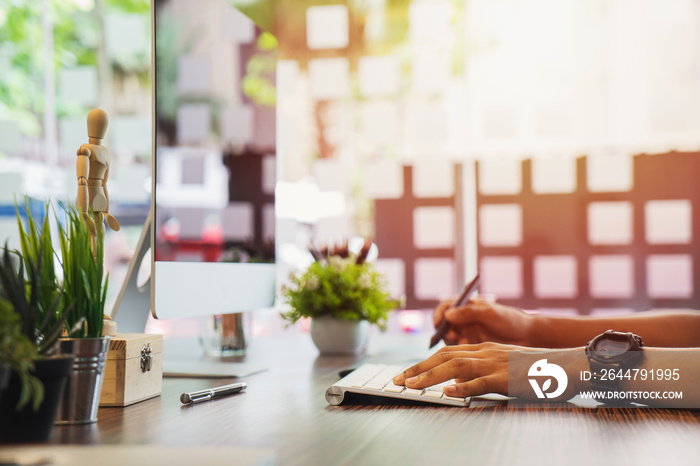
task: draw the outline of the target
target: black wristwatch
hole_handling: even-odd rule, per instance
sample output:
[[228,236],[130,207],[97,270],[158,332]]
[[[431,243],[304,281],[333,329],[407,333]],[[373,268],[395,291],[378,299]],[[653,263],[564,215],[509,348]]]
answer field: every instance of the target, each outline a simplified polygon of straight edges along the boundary
[[[596,400],[603,403],[623,405],[631,403],[619,394],[621,381],[626,378],[626,371],[638,366],[642,363],[644,356],[642,349],[643,342],[641,337],[629,332],[625,333],[608,330],[589,341],[585,351],[589,362],[591,387]],[[594,393],[598,391],[598,397]]]

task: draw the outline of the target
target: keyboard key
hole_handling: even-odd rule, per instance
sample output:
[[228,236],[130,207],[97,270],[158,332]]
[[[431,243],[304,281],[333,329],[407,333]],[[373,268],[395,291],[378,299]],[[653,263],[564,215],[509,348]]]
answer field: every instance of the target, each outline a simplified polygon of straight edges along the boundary
[[445,385],[446,384],[440,384],[438,385],[432,386],[425,389],[427,391],[431,391],[436,392],[443,393],[443,389]]
[[404,394],[417,395],[419,396],[423,394],[423,390],[421,389],[414,389],[406,388],[403,392]]
[[381,390],[384,388],[384,384],[374,383],[369,383],[363,386],[365,387],[362,388],[376,390]]
[[464,402],[466,398],[453,397],[445,395],[442,398],[446,400],[450,400]]
[[427,390],[424,392],[424,396],[432,398],[441,398],[443,397],[443,393],[440,391],[431,390]]
[[386,392],[397,393],[402,393],[406,387],[402,386],[398,386],[393,384],[389,384],[382,390]]
[[371,382],[381,383],[385,385],[391,381],[397,372],[395,367],[390,366],[384,369],[371,379]]

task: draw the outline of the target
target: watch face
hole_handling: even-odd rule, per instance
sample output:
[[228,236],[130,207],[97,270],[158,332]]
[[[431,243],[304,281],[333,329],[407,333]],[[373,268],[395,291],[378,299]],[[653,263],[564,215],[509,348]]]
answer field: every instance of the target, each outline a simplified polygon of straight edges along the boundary
[[615,356],[621,354],[625,352],[630,348],[630,344],[628,341],[624,341],[616,340],[608,338],[604,338],[597,342],[594,349],[598,353],[604,356]]

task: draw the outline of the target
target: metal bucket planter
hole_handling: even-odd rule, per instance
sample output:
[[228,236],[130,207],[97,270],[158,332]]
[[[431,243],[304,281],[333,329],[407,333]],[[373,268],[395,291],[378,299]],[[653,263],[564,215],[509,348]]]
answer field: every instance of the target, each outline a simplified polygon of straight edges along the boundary
[[109,347],[109,337],[100,337],[102,338],[64,339],[59,340],[59,353],[64,354],[74,354],[73,372],[66,387],[59,409],[56,424],[82,424],[93,423],[97,421],[97,414],[104,377],[105,364]]

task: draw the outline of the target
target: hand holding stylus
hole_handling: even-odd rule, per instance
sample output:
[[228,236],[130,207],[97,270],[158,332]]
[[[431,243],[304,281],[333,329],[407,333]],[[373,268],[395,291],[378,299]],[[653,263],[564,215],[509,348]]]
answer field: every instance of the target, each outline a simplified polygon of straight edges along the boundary
[[436,328],[440,328],[444,323],[445,331],[435,342],[439,342],[439,338],[443,339],[447,345],[475,344],[486,342],[491,342],[527,346],[542,346],[541,342],[537,340],[537,335],[541,333],[542,316],[536,314],[528,313],[513,307],[497,303],[494,298],[480,295],[474,295],[465,300],[464,304],[459,306],[454,303],[443,302],[435,309],[434,318]]
[[[462,306],[467,303],[471,295],[478,287],[480,280],[479,274],[477,274],[473,280],[465,287],[462,293],[456,301],[452,304],[451,309]],[[449,326],[449,324],[444,314],[439,324],[437,325],[435,334],[431,338],[429,348],[433,348],[438,342],[444,338],[447,333]]]

